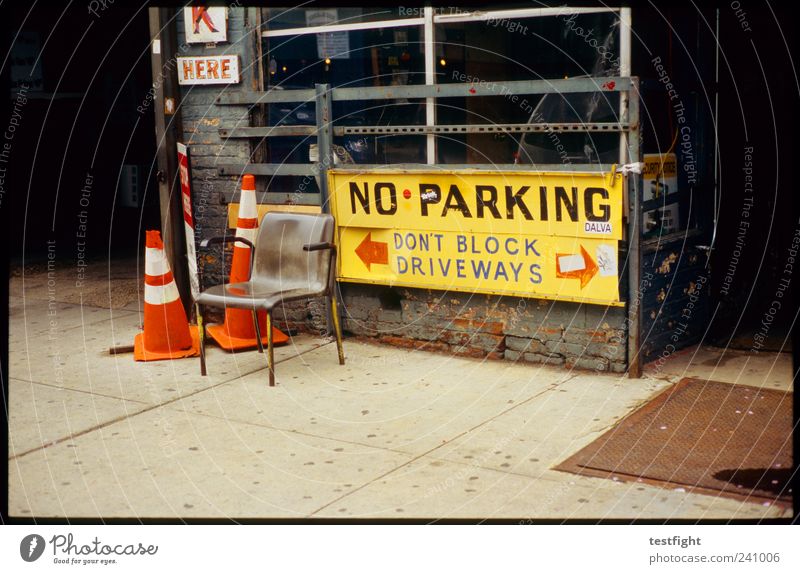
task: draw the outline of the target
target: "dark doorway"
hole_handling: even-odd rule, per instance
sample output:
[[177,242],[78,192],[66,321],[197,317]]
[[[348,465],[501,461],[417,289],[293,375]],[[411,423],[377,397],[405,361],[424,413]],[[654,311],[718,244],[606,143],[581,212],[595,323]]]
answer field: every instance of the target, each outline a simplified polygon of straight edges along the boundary
[[71,4],[66,7],[50,3],[29,5],[17,2],[6,22],[11,44],[5,71],[10,82],[9,107],[14,132],[8,155],[6,185],[11,212],[10,241],[12,262],[36,262],[54,251],[59,264],[76,264],[82,258],[92,259],[125,257],[135,254],[140,242],[140,229],[159,227],[159,205],[154,173],[155,143],[152,105],[143,107],[152,84],[147,5],[110,4],[95,14],[88,12],[86,4]]
[[790,59],[790,13],[787,5],[746,6],[737,2],[720,6],[720,43],[725,60],[720,63],[719,109],[720,171],[720,213],[712,262],[714,269],[712,287],[719,309],[710,334],[717,344],[745,350],[789,351],[788,335],[796,310],[786,287],[795,270],[787,267],[793,238],[800,228],[797,212],[792,209],[793,182],[790,171],[796,159],[794,149],[798,95],[797,76]]
[[[693,6],[634,4],[633,73],[641,78],[644,154],[674,151],[678,162],[680,229],[684,231],[670,244],[645,252],[645,266],[655,277],[650,300],[645,299],[645,357],[649,360],[696,342],[746,351],[789,351],[789,330],[797,312],[786,282],[792,280],[792,249],[800,245],[800,222],[791,202],[798,82],[791,58],[789,11],[782,5],[750,5],[722,2]],[[720,143],[715,167],[715,140]],[[699,297],[689,302],[688,295]]]

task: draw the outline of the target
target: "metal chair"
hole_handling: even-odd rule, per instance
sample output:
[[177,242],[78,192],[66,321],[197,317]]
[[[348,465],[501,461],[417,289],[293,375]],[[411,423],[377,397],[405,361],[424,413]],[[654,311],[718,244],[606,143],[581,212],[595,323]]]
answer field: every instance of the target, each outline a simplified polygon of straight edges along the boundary
[[340,365],[344,365],[344,354],[334,286],[336,249],[333,243],[334,219],[329,214],[315,215],[269,212],[262,220],[255,245],[245,238],[234,236],[216,237],[203,240],[199,246],[204,249],[213,244],[240,242],[251,247],[251,274],[249,280],[241,283],[217,285],[202,292],[195,301],[200,335],[201,375],[206,376],[205,339],[205,326],[202,313],[203,306],[251,309],[260,353],[264,351],[257,316],[258,311],[266,311],[267,353],[270,387],[275,385],[272,331],[274,307],[286,302],[321,297],[329,297]]

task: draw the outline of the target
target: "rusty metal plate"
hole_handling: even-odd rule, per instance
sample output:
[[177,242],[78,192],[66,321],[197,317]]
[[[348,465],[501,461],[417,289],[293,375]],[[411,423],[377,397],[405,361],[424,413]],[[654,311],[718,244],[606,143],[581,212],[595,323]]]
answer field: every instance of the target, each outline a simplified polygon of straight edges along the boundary
[[760,502],[791,503],[792,449],[792,393],[698,379],[687,378],[665,391],[586,447],[559,465],[554,469],[573,473],[622,481],[638,481],[670,488]]

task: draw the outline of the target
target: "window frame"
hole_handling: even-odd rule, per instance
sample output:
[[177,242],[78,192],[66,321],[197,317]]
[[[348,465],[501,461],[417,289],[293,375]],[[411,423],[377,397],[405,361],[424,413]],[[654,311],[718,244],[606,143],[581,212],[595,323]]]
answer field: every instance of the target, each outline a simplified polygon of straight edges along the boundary
[[[425,85],[436,86],[436,24],[447,24],[496,20],[563,16],[605,13],[617,13],[620,21],[620,77],[631,77],[631,9],[627,7],[559,7],[504,9],[484,11],[477,10],[460,12],[449,14],[441,13],[437,14],[435,7],[425,6],[421,17],[347,23],[273,30],[268,29],[268,19],[263,20],[260,38],[268,38],[371,29],[386,28],[399,28],[411,26],[423,26],[425,74]],[[437,164],[437,137],[429,133],[426,137],[426,160],[429,165]],[[436,125],[436,113],[435,98],[426,98],[426,126],[431,127]],[[626,132],[620,132],[620,163],[625,163],[628,145]],[[620,95],[619,117],[622,118],[628,106],[628,94],[623,91]]]

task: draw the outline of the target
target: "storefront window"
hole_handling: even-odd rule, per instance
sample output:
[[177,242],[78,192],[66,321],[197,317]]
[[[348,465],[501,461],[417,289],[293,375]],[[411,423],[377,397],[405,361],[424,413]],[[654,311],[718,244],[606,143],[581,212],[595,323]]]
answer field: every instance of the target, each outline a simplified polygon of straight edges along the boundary
[[[343,8],[264,8],[263,71],[269,89],[311,88],[318,83],[335,87],[363,87],[425,84],[425,54],[424,27],[411,19],[423,17],[423,9]],[[434,51],[435,83],[485,83],[521,80],[556,79],[567,77],[619,75],[620,66],[618,13],[614,12],[513,18],[498,18],[472,13],[456,22],[448,21],[447,12],[435,10],[434,41],[427,49]],[[436,136],[437,164],[531,163],[613,163],[619,158],[619,135],[615,133],[558,133],[509,134],[504,133],[443,135]],[[620,96],[616,93],[529,95],[513,101],[498,90],[498,96],[436,99],[436,123],[442,125],[617,122]],[[360,135],[336,138],[338,160],[357,164],[426,163],[426,136]],[[399,99],[334,102],[334,125],[369,126],[426,125],[425,101]],[[269,145],[271,162],[308,163],[311,138],[270,138]],[[269,114],[269,125],[316,125],[314,104],[271,104]],[[331,32],[317,33],[312,28],[320,26],[339,27]],[[375,23],[368,27],[357,26],[364,23]]]

